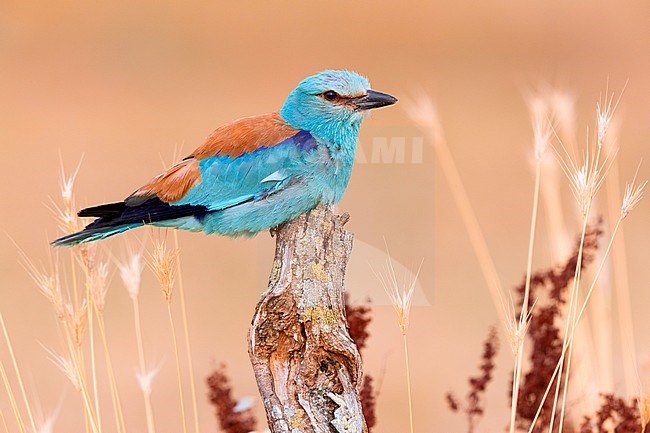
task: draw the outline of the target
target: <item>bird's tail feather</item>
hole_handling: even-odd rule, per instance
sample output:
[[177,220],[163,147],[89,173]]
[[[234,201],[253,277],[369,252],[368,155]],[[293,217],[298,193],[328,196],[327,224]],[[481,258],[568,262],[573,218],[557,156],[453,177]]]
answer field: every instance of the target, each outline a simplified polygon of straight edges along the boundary
[[143,223],[130,223],[132,224],[127,224],[109,227],[100,227],[96,228],[88,227],[80,231],[60,238],[55,240],[51,243],[54,246],[71,246],[87,242],[90,242],[106,238],[143,225]]
[[172,205],[162,201],[156,197],[149,197],[144,200],[134,201],[136,200],[105,204],[84,209],[77,214],[81,217],[98,217],[81,231],[59,238],[52,242],[52,246],[70,246],[86,242],[90,242],[106,238],[146,224],[164,225],[184,217],[192,216],[200,218],[210,211],[205,207],[200,205]]

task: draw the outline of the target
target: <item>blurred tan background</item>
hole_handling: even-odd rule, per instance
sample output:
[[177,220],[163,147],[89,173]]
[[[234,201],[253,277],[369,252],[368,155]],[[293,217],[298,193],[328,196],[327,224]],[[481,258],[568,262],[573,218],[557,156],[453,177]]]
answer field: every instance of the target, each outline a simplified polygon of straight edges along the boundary
[[[289,91],[304,77],[326,68],[348,68],[368,76],[374,88],[402,98],[398,106],[379,110],[363,125],[360,143],[367,160],[357,165],[340,210],[351,213],[350,227],[358,242],[349,271],[349,288],[357,302],[371,296],[375,309],[365,369],[383,382],[378,401],[378,433],[406,432],[408,425],[400,335],[393,312],[368,264],[381,267],[384,236],[394,257],[410,269],[424,258],[417,304],[412,313],[410,334],[416,432],[465,432],[465,419],[448,411],[443,395],[451,389],[464,397],[467,377],[475,373],[487,327],[500,324],[447,184],[437,168],[432,147],[425,139],[421,161],[410,158],[422,135],[400,108],[408,97],[427,90],[434,97],[453,153],[504,284],[510,287],[520,282],[525,270],[533,182],[530,165],[533,138],[523,93],[545,82],[577,96],[579,138],[594,124],[595,103],[607,84],[618,93],[629,79],[618,113],[621,174],[631,179],[639,159],[650,160],[650,2],[580,1],[391,2],[387,1],[270,2],[177,2],[163,1],[57,2],[4,0],[0,5],[0,148],[2,152],[0,229],[0,311],[5,316],[30,393],[46,415],[59,411],[55,432],[82,432],[83,422],[78,396],[40,346],[63,348],[52,311],[20,265],[16,244],[37,262],[47,263],[50,252],[47,242],[60,234],[48,208],[49,197],[58,198],[60,157],[69,173],[84,156],[75,189],[80,206],[121,199],[161,169],[161,158],[169,163],[178,145],[188,154],[219,124],[235,118],[278,109]],[[182,233],[180,237],[203,432],[218,431],[202,382],[216,363],[227,362],[237,396],[257,395],[245,341],[253,310],[270,268],[274,244],[266,232],[249,241]],[[141,297],[146,356],[163,368],[154,383],[154,410],[160,431],[180,431],[174,368],[164,301],[150,272],[146,270]],[[133,375],[137,362],[129,298],[114,273],[106,311],[109,338],[131,432],[145,431],[141,398]],[[628,265],[640,372],[647,379],[650,334],[646,317],[650,303],[649,276],[650,204],[644,201],[626,222]],[[496,381],[490,390],[481,431],[497,431],[507,425],[509,402],[507,394],[512,358],[502,334]],[[372,153],[380,141],[401,136],[406,144],[405,163],[373,161]],[[534,266],[551,266],[548,227],[542,210]],[[118,236],[101,247],[122,259],[126,241]],[[578,231],[573,204],[567,193],[566,210],[570,233]],[[623,390],[622,372],[616,369],[614,389]],[[147,238],[146,229],[126,236],[133,241]],[[621,360],[616,330],[613,360]],[[7,399],[1,393],[0,409],[9,414]],[[650,178],[648,163],[642,165],[640,177]],[[263,421],[262,404],[256,403],[256,412]],[[0,355],[8,362],[3,344]]]

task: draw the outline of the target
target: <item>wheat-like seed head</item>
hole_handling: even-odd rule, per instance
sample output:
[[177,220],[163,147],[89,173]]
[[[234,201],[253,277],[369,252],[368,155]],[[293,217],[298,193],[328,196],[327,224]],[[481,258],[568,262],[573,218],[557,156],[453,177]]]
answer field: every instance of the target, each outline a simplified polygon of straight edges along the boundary
[[626,83],[617,100],[614,103],[614,93],[610,94],[606,89],[604,100],[601,94],[601,97],[597,104],[597,143],[598,147],[602,147],[604,143],[614,114],[619,104],[627,83]]
[[86,272],[89,272],[95,265],[96,255],[97,257],[98,243],[84,243],[77,246],[77,251],[81,260],[81,264]]
[[141,389],[144,394],[150,396],[152,392],[152,387],[153,381],[161,368],[157,367],[145,372],[140,372],[136,373],[136,378]]
[[92,294],[95,305],[98,311],[103,311],[105,304],[105,300],[108,289],[107,279],[108,277],[108,266],[106,262],[101,262],[89,270],[87,285],[89,285],[90,293]]
[[420,126],[420,127],[428,129],[441,130],[438,118],[437,108],[431,98],[423,92],[412,99],[406,101],[402,106],[406,113],[411,119],[414,122]]
[[65,234],[69,234],[73,233],[77,231],[81,228],[81,224],[76,214],[68,209],[65,205],[62,207],[57,204],[51,199],[51,203],[49,207],[53,214],[58,224],[60,230]]
[[391,303],[397,315],[398,320],[398,324],[404,337],[408,332],[410,311],[412,306],[413,296],[417,281],[423,262],[421,262],[417,272],[413,278],[409,281],[403,279],[402,284],[399,283],[397,277],[391,256],[386,245],[387,255],[388,257],[383,272],[379,272],[372,271],[379,280]]
[[50,273],[48,273],[38,268],[27,256],[22,250],[19,250],[22,260],[23,265],[41,293],[52,305],[59,319],[62,320],[65,318],[65,305],[60,282],[58,265],[54,264]]
[[83,338],[86,328],[88,312],[88,304],[85,298],[83,299],[80,307],[74,307],[71,303],[65,303],[64,306],[65,313],[64,322],[69,329],[75,343],[77,347],[81,347],[83,343]]
[[155,274],[167,302],[171,302],[172,295],[175,276],[175,269],[176,251],[173,251],[167,248],[166,242],[162,241],[154,241],[153,250],[150,255],[150,262],[149,264]]
[[599,101],[597,105],[597,127],[596,140],[597,144],[594,149],[590,149],[589,133],[587,132],[586,149],[581,162],[571,156],[565,147],[560,143],[563,153],[555,149],[557,159],[570,182],[572,192],[581,209],[583,216],[587,216],[592,200],[599,190],[617,153],[613,145],[606,147],[611,149],[603,149],[606,139],[613,143],[607,135],[610,128],[612,119],[620,101],[620,96],[614,103],[614,95],[606,92],[605,102]]
[[51,211],[53,212],[61,230],[66,234],[73,233],[81,229],[81,222],[77,215],[74,193],[74,184],[81,165],[81,160],[73,173],[67,177],[61,161],[60,176],[60,191],[63,204],[60,207],[55,201],[51,199]]
[[587,146],[581,162],[577,161],[569,155],[568,151],[562,146],[563,154],[555,149],[557,159],[560,166],[569,180],[570,187],[573,195],[580,207],[583,216],[587,215],[592,200],[600,189],[605,179],[617,152],[601,154],[602,152],[600,148],[590,151],[588,139]]
[[74,184],[77,175],[79,171],[80,165],[78,165],[74,172],[70,176],[66,177],[63,167],[61,167],[60,174],[60,184],[61,196],[64,202],[67,207],[71,208],[74,206],[71,206],[73,202],[74,196],[73,194]]
[[512,320],[506,320],[505,324],[508,338],[510,345],[511,350],[516,360],[519,355],[521,346],[521,342],[524,341],[520,332],[520,325],[518,320],[513,317]]
[[79,391],[81,390],[81,379],[77,368],[72,360],[62,355],[58,354],[52,350],[45,347],[43,348],[48,352],[49,356],[48,358],[70,381],[76,390]]
[[624,219],[638,204],[642,200],[645,188],[648,183],[647,180],[635,186],[638,173],[640,167],[640,163],[633,179],[631,183],[626,184],[621,206],[620,219]]
[[515,358],[521,355],[521,350],[523,347],[524,341],[532,320],[532,312],[536,304],[536,300],[533,304],[530,309],[527,310],[525,315],[521,315],[519,319],[517,319],[513,300],[510,298],[507,307],[505,302],[502,297],[501,301],[504,312],[504,323],[512,352]]
[[536,160],[542,159],[548,147],[549,147],[553,129],[550,120],[551,111],[548,103],[546,99],[540,96],[537,96],[529,98],[528,103],[533,128],[534,148],[534,155]]
[[124,285],[125,286],[130,297],[135,300],[139,294],[141,281],[141,277],[144,266],[142,262],[142,253],[132,253],[128,259],[124,262],[118,263],[119,273]]

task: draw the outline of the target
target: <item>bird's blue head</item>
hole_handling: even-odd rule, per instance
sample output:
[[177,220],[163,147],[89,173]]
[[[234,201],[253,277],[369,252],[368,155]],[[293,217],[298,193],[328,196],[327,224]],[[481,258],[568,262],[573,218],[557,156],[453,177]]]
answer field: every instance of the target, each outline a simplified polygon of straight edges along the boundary
[[309,131],[313,135],[336,145],[355,145],[359,127],[369,109],[381,107],[394,104],[397,99],[387,94],[371,90],[369,82],[365,77],[350,71],[326,70],[315,75],[305,78],[288,96],[280,112],[281,116],[293,127]]

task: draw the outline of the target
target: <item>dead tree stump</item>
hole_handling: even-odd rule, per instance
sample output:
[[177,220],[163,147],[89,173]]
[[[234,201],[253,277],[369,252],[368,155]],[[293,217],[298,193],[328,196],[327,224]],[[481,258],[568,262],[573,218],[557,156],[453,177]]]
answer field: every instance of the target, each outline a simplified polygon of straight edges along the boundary
[[276,251],[268,288],[258,303],[249,334],[249,353],[261,396],[266,410],[269,427],[272,433],[367,433],[358,392],[362,374],[360,355],[348,332],[343,298],[345,270],[352,247],[353,235],[342,228],[348,219],[347,215],[334,215],[330,207],[320,205],[312,211],[278,227],[276,231]]

